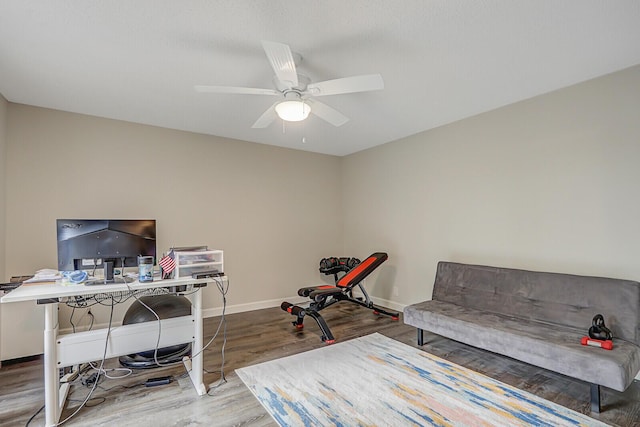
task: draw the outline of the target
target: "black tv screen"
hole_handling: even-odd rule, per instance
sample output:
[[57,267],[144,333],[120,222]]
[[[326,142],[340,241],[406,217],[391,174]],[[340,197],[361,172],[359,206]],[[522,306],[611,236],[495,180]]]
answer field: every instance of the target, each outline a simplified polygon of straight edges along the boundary
[[100,268],[107,262],[111,263],[115,267],[133,267],[137,265],[137,256],[154,256],[154,265],[156,260],[156,221],[151,219],[139,220],[107,220],[85,219],[57,219],[57,238],[58,270],[65,271]]

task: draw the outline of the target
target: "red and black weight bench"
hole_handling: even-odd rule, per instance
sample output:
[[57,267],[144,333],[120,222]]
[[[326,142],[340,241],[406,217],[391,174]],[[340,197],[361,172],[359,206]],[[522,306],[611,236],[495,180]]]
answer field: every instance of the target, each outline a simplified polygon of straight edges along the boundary
[[[373,304],[361,282],[372,272],[388,258],[387,253],[379,252],[373,254],[347,272],[340,278],[336,278],[336,286],[326,285],[302,288],[297,291],[299,296],[309,297],[312,301],[307,309],[287,302],[281,304],[282,309],[297,317],[293,324],[298,329],[302,329],[304,317],[309,315],[316,321],[322,333],[322,341],[328,344],[336,342],[327,324],[319,313],[319,311],[340,301],[348,301],[373,310],[375,314],[382,314],[389,315],[394,320],[399,320],[399,312],[390,312]],[[364,298],[357,298],[353,296],[353,289],[359,286]]]

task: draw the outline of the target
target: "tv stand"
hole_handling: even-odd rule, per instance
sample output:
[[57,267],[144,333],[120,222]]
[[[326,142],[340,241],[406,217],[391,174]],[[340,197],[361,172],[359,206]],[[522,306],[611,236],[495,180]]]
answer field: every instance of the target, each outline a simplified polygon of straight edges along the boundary
[[103,265],[103,274],[104,280],[106,283],[110,283],[114,281],[114,273],[113,275],[114,267],[114,262],[110,261],[105,261]]

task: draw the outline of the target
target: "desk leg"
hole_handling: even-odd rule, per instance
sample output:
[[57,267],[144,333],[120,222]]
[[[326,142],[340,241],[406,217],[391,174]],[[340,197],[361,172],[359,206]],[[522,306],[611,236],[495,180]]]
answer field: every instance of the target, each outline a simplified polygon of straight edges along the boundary
[[58,423],[61,412],[59,401],[59,377],[57,363],[57,355],[56,344],[58,328],[58,309],[57,304],[45,304],[44,355],[44,372],[45,394],[45,426],[54,426]]
[[203,395],[207,393],[206,388],[203,383],[203,362],[204,354],[202,353],[203,341],[203,326],[202,303],[202,290],[200,289],[191,295],[192,307],[192,313],[194,324],[192,351],[193,358],[189,359],[185,356],[184,363],[195,389],[199,395]]

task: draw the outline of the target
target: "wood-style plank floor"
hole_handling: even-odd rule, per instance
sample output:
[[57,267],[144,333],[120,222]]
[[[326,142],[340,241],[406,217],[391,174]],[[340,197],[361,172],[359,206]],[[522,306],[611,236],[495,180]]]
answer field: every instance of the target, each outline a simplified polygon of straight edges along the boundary
[[[227,315],[227,335],[224,370],[226,381],[207,396],[198,396],[181,366],[136,371],[124,379],[106,379],[99,384],[89,404],[63,425],[81,426],[276,426],[276,424],[235,374],[234,369],[325,346],[320,340],[318,327],[312,319],[305,319],[305,329],[297,332],[291,323],[295,318],[277,308]],[[589,384],[425,332],[424,350],[579,412],[589,413]],[[43,404],[42,359],[3,364],[0,370],[0,426],[24,426]],[[339,303],[322,311],[338,342],[376,332],[416,347],[416,329],[384,316],[376,316],[369,310],[347,303]],[[623,394],[603,387],[602,396],[604,412],[590,415],[614,426],[640,426],[640,383],[634,382]],[[205,385],[217,385],[220,379],[222,336],[215,339],[205,354]],[[80,377],[74,383],[70,397],[62,415],[62,420],[71,415],[89,392],[89,388],[83,385]],[[148,388],[140,385],[148,378],[171,375],[176,379],[168,385]],[[205,319],[205,344],[214,333],[220,317]],[[28,425],[41,427],[45,420],[41,411]],[[110,360],[108,367],[118,367],[116,360]]]

